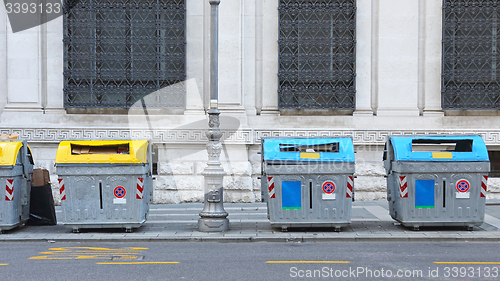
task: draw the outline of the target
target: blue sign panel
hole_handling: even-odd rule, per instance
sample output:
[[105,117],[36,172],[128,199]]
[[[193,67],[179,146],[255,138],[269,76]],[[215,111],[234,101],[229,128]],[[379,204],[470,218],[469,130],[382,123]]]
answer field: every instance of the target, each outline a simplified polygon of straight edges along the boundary
[[415,208],[434,208],[435,206],[435,191],[434,193],[435,181],[433,180],[415,180]]
[[301,209],[301,182],[299,181],[283,181],[282,184],[282,208],[285,209]]

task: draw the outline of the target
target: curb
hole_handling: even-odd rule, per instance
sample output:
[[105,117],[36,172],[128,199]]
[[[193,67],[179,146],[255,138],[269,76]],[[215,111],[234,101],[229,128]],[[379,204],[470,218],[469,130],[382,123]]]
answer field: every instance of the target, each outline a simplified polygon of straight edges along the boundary
[[58,238],[54,239],[42,238],[4,238],[0,239],[0,243],[17,242],[43,242],[47,243],[76,242],[107,242],[111,243],[122,242],[207,242],[230,243],[268,242],[287,243],[339,242],[500,242],[500,237],[412,237],[406,236],[394,237],[320,237],[316,238],[299,236],[295,237],[259,237],[255,236],[235,237],[187,237],[155,237],[133,238]]

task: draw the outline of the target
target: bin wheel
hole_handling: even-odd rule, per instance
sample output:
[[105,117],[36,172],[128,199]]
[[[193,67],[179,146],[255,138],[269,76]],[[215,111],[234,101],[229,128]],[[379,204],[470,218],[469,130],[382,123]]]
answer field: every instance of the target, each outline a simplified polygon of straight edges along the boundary
[[335,227],[334,231],[336,232],[340,232],[341,231],[341,227]]
[[472,226],[468,226],[465,228],[469,231],[473,231],[474,229],[474,227]]
[[132,233],[132,228],[126,228],[125,231],[127,233]]
[[79,228],[73,228],[73,233],[79,233],[79,231],[80,233]]
[[419,226],[413,226],[413,231],[419,231]]
[[288,231],[287,227],[282,227],[281,230],[282,228],[282,232],[287,232]]

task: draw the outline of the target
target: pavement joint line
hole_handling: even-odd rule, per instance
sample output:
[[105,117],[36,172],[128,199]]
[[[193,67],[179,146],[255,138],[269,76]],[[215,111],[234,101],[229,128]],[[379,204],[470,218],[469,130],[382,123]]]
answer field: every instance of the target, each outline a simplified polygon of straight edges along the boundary
[[388,210],[380,206],[364,206],[365,209],[376,217],[381,221],[394,221],[390,215],[388,214],[389,212]]
[[484,222],[489,224],[499,229],[500,229],[500,219],[499,219],[485,213]]

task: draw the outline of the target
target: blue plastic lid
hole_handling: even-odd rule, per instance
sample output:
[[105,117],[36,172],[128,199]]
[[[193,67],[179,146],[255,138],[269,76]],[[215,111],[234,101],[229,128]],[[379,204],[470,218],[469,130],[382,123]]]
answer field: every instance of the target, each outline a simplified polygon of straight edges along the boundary
[[353,144],[351,137],[337,137],[335,138],[267,138],[263,139],[263,156],[265,161],[305,161],[318,162],[322,161],[333,162],[354,162],[355,160]]
[[[478,135],[455,135],[451,136],[397,136],[389,137],[394,151],[394,161],[489,161],[488,152],[485,144],[482,138]],[[447,150],[433,150],[432,148],[437,146],[448,147],[453,147],[453,149]],[[416,147],[429,146],[429,151]]]

